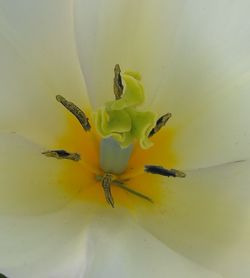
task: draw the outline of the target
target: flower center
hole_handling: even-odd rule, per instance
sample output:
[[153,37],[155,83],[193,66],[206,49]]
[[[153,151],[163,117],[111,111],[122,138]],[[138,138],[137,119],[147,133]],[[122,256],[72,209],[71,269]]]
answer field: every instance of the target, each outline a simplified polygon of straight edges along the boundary
[[[157,140],[158,134],[155,136],[171,117],[170,113],[163,115],[157,119],[156,114],[150,111],[142,111],[138,110],[138,106],[144,102],[144,92],[139,73],[127,71],[122,74],[119,65],[115,65],[114,90],[115,100],[107,102],[99,109],[94,113],[92,119],[94,123],[95,130],[93,131],[91,122],[83,111],[73,103],[59,95],[55,97],[78,121],[81,127],[80,136],[73,136],[74,132],[70,132],[71,136],[70,140],[63,140],[63,144],[67,149],[68,146],[80,146],[77,152],[70,152],[63,149],[50,150],[43,152],[44,155],[73,162],[74,165],[66,164],[70,170],[70,178],[68,182],[71,188],[78,182],[80,191],[87,195],[86,187],[98,189],[99,193],[101,188],[107,203],[114,207],[115,201],[117,197],[115,191],[117,189],[129,196],[133,196],[141,200],[153,203],[157,200],[154,193],[158,190],[153,181],[150,185],[149,181],[157,176],[174,177],[185,177],[184,173],[180,171],[163,167],[162,158],[168,159],[168,166],[171,165],[169,152],[166,157],[162,153],[166,142],[157,143],[160,149],[160,159],[156,162],[154,158],[159,155],[153,155],[156,151],[149,151],[155,148],[154,144]],[[140,191],[133,183],[140,175]],[[75,130],[75,122],[69,125]],[[168,142],[170,142],[171,136],[168,136]],[[144,194],[147,190],[150,194]],[[78,143],[74,143],[77,139]],[[79,124],[77,128],[79,131]],[[155,165],[151,163],[158,163]]]

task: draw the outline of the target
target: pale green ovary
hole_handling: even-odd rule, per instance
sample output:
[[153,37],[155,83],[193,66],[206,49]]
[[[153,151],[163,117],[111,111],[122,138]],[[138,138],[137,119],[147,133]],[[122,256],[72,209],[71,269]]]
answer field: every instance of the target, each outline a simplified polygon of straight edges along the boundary
[[124,91],[122,96],[120,99],[112,101],[106,103],[104,108],[98,109],[94,116],[96,128],[99,134],[103,137],[107,137],[111,136],[118,141],[121,147],[126,147],[138,140],[143,149],[149,148],[153,143],[148,139],[148,135],[155,125],[156,121],[156,116],[153,112],[145,111],[147,112],[137,111],[137,106],[144,102],[144,90],[140,80],[140,75],[135,72],[126,72],[121,75],[124,86]]

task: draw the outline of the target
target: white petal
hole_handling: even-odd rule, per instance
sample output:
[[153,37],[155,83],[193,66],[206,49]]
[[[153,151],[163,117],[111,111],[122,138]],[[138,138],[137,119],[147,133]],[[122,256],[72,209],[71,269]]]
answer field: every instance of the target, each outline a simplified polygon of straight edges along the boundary
[[21,214],[35,215],[47,212],[51,212],[65,206],[70,200],[76,196],[77,192],[66,192],[64,185],[65,181],[60,178],[65,163],[77,163],[70,161],[64,161],[46,157],[40,153],[45,150],[37,145],[33,144],[19,136],[12,134],[0,134],[0,167],[1,171],[0,180],[0,214],[3,215],[8,214],[17,215]]
[[178,126],[173,148],[179,162],[178,167],[185,169],[191,169],[207,167],[221,164],[225,162],[231,162],[250,158],[250,127],[249,123],[250,111],[249,107],[250,99],[250,76],[245,76],[243,80],[239,80],[230,88],[220,91],[220,95],[213,101],[208,104],[210,111],[206,111],[192,115],[193,118],[187,119],[186,125]]
[[87,1],[77,0],[75,8],[78,49],[92,103],[97,107],[112,96],[113,65],[120,62],[122,69],[130,68],[141,71],[150,106],[159,113],[172,112],[173,118],[169,124],[178,129],[176,147],[183,168],[192,168],[203,167],[250,156],[249,111],[248,107],[250,82],[249,73],[250,57],[249,53],[250,41],[250,23],[249,14],[250,2],[246,0],[234,1],[224,0],[219,2],[215,0],[209,1],[201,0],[175,1],[132,1],[110,1],[108,6],[104,0]]
[[166,195],[166,203],[150,215],[147,213],[142,222],[144,226],[169,247],[213,270],[223,275],[223,277],[237,277],[246,278],[250,276],[250,266],[249,262],[250,254],[250,219],[249,192],[250,176],[249,172],[250,162],[240,162],[228,164],[223,166],[188,172],[187,178],[181,180],[173,179],[166,179],[165,183],[167,192]]
[[87,263],[85,227],[87,220],[85,216],[86,212],[83,206],[75,205],[71,205],[56,213],[37,217],[20,217],[16,218],[0,217],[0,237],[1,241],[0,258],[1,262],[0,271],[8,277],[15,278],[79,278],[85,277],[84,275]]
[[75,48],[72,7],[72,1],[62,0],[50,1],[48,0],[36,2],[29,0],[25,0],[21,2],[15,1],[1,1],[0,6],[0,51],[1,55],[0,70],[0,88],[1,92],[0,99],[1,106],[0,113],[0,130],[17,131],[47,145],[60,133],[64,130],[66,123],[65,115],[62,109],[55,99],[56,94],[61,94],[75,102],[80,106],[86,105],[86,98],[84,95],[84,84]]
[[203,268],[182,256],[177,254],[167,247],[144,230],[127,220],[123,217],[118,220],[114,220],[114,215],[112,220],[104,218],[91,227],[88,232],[89,252],[88,251],[89,262],[86,273],[86,278],[116,277],[125,278],[134,278],[139,277],[148,278],[157,277],[155,278],[170,277],[196,278],[215,277],[220,277],[220,276]]

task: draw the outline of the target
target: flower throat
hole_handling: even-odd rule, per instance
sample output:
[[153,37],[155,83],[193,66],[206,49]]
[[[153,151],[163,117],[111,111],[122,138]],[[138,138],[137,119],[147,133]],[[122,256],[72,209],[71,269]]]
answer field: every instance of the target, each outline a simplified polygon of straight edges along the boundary
[[[115,203],[112,193],[112,187],[115,186],[146,201],[153,203],[152,199],[128,186],[127,184],[133,177],[120,178],[121,175],[126,172],[131,155],[133,152],[134,143],[138,142],[141,148],[146,150],[154,144],[149,139],[160,131],[171,117],[170,113],[165,114],[158,118],[155,113],[148,111],[139,111],[138,108],[144,101],[145,97],[140,74],[132,71],[126,71],[122,73],[118,64],[114,67],[114,74],[113,87],[115,100],[106,102],[103,106],[93,113],[92,118],[94,125],[96,131],[100,137],[99,166],[102,174],[96,172],[95,177],[103,189],[104,196],[108,204],[114,207]],[[86,114],[77,106],[60,95],[56,95],[56,100],[64,106],[78,121],[82,127],[84,132],[92,132],[92,127]],[[144,165],[142,172],[145,173],[154,174],[169,177],[185,177],[184,173],[175,169],[168,169],[160,165]],[[46,156],[61,159],[67,159],[79,163],[82,159],[79,153],[73,153],[61,149],[56,150],[48,150],[41,153]]]

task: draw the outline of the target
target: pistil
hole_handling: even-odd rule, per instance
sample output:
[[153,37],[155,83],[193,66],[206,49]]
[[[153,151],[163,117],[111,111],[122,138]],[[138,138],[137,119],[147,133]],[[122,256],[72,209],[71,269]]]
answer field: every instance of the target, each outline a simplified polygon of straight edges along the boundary
[[132,144],[125,148],[121,148],[121,147],[117,141],[111,137],[107,138],[105,138],[101,140],[100,147],[100,166],[104,172],[110,172],[114,174],[122,174],[126,169],[131,156],[133,150],[133,146]]

